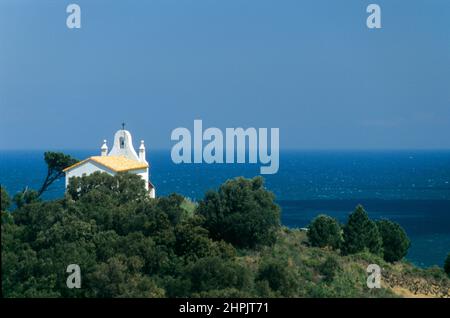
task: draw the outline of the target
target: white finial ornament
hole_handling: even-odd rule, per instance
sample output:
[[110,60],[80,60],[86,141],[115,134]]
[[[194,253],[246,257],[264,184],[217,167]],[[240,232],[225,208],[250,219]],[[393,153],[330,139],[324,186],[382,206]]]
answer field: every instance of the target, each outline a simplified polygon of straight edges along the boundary
[[146,161],[145,156],[145,149],[144,140],[141,140],[141,144],[139,148],[139,159],[141,162],[145,162]]
[[107,141],[105,140],[107,139],[103,140],[103,144],[101,148],[101,156],[106,156],[108,151],[108,147],[106,143]]

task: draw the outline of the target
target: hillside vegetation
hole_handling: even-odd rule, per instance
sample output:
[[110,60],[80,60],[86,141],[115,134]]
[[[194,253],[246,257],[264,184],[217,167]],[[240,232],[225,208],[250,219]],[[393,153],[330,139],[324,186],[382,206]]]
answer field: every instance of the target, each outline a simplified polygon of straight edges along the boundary
[[[308,231],[284,228],[280,224],[280,209],[274,202],[274,195],[265,189],[261,178],[248,179],[238,178],[226,182],[216,191],[209,191],[200,202],[194,203],[176,194],[151,200],[144,190],[143,182],[137,175],[121,174],[114,177],[99,172],[89,176],[72,179],[65,197],[54,201],[42,201],[36,196],[21,197],[20,206],[11,211],[11,201],[5,190],[1,190],[2,206],[1,230],[2,276],[2,292],[4,297],[402,297],[449,297],[450,280],[442,268],[420,269],[402,260],[410,244],[406,234],[398,225],[387,220],[375,222],[369,219],[362,206],[358,206],[344,226],[328,216],[320,216],[311,223]],[[82,281],[81,288],[68,289],[66,282],[69,275],[66,271],[69,264],[79,264]],[[381,268],[381,288],[367,288],[368,264],[378,264]]]

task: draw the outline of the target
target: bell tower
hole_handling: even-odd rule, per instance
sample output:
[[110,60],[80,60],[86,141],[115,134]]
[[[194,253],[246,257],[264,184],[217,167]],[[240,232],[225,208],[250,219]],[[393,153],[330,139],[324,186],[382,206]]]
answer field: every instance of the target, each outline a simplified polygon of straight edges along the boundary
[[109,156],[123,156],[129,159],[139,161],[139,157],[135,150],[133,146],[132,137],[129,131],[125,130],[125,123],[122,123],[122,129],[118,130],[115,134],[114,139],[114,143],[112,148],[108,155]]

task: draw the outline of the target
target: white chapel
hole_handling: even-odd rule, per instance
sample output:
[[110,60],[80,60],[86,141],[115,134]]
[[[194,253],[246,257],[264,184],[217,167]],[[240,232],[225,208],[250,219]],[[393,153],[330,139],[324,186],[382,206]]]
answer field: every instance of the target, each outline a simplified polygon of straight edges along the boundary
[[148,191],[151,198],[155,198],[156,194],[156,190],[149,178],[149,164],[146,160],[144,141],[141,141],[138,155],[133,146],[132,137],[129,131],[125,130],[123,124],[121,129],[115,133],[113,146],[110,152],[108,153],[107,141],[105,139],[101,148],[101,155],[90,157],[64,169],[65,175],[65,184],[67,189],[70,177],[79,177],[91,174],[97,171],[104,172],[113,175],[119,172],[127,172],[139,175],[145,180],[145,186]]

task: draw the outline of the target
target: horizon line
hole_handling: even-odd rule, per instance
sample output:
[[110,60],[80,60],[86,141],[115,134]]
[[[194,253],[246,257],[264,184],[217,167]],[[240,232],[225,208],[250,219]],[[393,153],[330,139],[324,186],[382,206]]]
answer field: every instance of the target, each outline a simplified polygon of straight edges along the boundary
[[[377,151],[450,151],[450,148],[285,148],[283,149],[279,148],[280,152],[283,151],[344,151],[342,152],[351,151],[362,151],[366,152]],[[0,152],[3,151],[44,151],[42,152],[51,151],[87,151],[100,152],[99,148],[64,148],[50,147],[48,148],[0,148]],[[160,151],[171,151],[171,148],[151,148],[145,152]],[[249,151],[249,148],[244,150]]]

